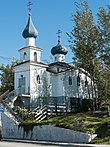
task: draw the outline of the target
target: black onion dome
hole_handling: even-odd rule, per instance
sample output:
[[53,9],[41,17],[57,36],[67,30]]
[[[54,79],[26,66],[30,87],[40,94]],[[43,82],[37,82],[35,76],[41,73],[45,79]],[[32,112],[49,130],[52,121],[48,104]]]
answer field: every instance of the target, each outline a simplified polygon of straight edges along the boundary
[[62,54],[66,55],[68,51],[66,47],[63,46],[59,43],[51,49],[52,56],[53,55],[58,54]]
[[27,24],[22,34],[23,37],[26,38],[32,37],[36,38],[38,36],[38,32],[34,26],[31,18],[31,15],[29,15],[28,23]]

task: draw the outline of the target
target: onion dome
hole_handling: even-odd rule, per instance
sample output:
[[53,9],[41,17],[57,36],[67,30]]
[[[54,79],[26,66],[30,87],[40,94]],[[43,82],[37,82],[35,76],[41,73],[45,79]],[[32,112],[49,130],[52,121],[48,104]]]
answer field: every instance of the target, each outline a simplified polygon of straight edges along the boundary
[[59,54],[61,54],[66,55],[68,51],[66,47],[62,46],[58,41],[58,44],[51,49],[51,51],[52,55]]
[[31,18],[31,15],[29,15],[28,22],[22,34],[23,37],[26,38],[32,37],[35,38],[38,36],[38,32],[34,26]]

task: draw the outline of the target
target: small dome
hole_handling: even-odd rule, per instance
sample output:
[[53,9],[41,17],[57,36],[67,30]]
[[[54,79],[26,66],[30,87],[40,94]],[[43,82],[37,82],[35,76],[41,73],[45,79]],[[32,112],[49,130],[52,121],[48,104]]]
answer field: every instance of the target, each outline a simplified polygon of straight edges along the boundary
[[59,43],[51,49],[52,56],[53,55],[58,54],[62,54],[66,55],[68,51],[67,52],[67,48],[63,46]]
[[22,34],[23,37],[26,38],[32,37],[36,38],[38,36],[38,32],[34,26],[31,18],[31,15],[29,15],[28,23],[27,24]]

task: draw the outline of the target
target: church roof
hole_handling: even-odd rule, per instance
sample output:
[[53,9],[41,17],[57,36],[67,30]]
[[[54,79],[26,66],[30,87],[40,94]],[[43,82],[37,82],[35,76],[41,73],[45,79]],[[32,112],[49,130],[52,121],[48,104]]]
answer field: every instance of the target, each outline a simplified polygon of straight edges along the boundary
[[[74,67],[68,64],[69,63],[61,62],[55,62],[50,64],[49,63],[47,70],[48,71],[56,74],[61,72],[65,72],[65,71],[73,69]],[[54,69],[57,69],[55,68],[60,69],[59,71]]]
[[26,61],[17,63],[17,64],[13,66],[16,67],[20,65],[26,64],[27,63],[32,64],[36,64],[37,66],[48,67],[47,65],[41,62],[34,62],[32,61],[28,60]]
[[62,54],[66,55],[68,51],[67,52],[67,48],[63,46],[58,42],[58,44],[51,49],[52,56],[53,55],[58,54]]
[[24,38],[34,37],[35,39],[38,35],[38,32],[33,24],[32,20],[31,15],[29,15],[28,22],[25,28],[26,29],[24,29],[22,34]]
[[53,63],[52,63],[48,65],[49,67],[54,66],[59,66],[67,68],[71,68],[72,66],[67,63],[63,62],[55,62]]

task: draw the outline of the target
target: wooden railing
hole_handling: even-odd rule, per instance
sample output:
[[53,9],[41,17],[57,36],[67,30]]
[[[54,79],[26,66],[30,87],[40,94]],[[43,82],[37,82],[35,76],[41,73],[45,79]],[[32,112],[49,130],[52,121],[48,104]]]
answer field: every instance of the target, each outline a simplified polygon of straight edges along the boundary
[[5,100],[6,95],[10,92],[9,91],[8,89],[6,92],[1,95],[0,96],[0,100],[1,102],[4,98]]
[[34,116],[34,119],[38,121],[39,121],[49,118],[53,116],[57,116],[62,115],[66,112],[66,106],[64,105],[54,106],[56,105],[45,105],[42,107],[38,107],[31,112]]
[[[39,99],[38,104],[37,102],[36,108],[31,111],[30,114],[34,115],[34,119],[38,121],[46,119],[53,116],[61,115],[66,112],[66,106],[64,102],[64,104],[58,103],[58,104],[51,100],[50,102],[52,102],[47,104],[46,104],[44,100],[41,106],[40,100],[42,99]],[[16,93],[15,95],[16,91],[15,93],[16,90],[14,90],[10,92],[8,91],[7,91],[3,94],[0,96],[0,99],[4,108],[8,110],[7,111],[13,115],[20,123],[23,120],[20,117],[16,116],[12,108],[12,106],[14,102],[15,98],[17,98]]]

